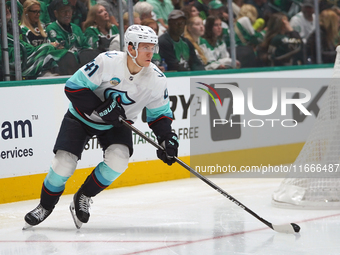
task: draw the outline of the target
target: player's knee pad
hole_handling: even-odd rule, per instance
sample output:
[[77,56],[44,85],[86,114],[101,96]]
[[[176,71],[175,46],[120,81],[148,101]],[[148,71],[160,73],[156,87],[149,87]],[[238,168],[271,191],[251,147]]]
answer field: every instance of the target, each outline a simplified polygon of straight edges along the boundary
[[56,154],[52,161],[52,164],[50,168],[49,172],[44,181],[45,186],[51,191],[54,192],[59,192],[64,189],[65,185],[66,182],[69,178],[74,172],[76,168],[78,157],[70,153],[65,151],[59,150]]
[[77,164],[78,157],[75,155],[71,153],[62,150],[58,150],[55,155],[55,156],[52,161],[52,168],[56,174],[67,177],[70,177],[74,172],[76,168]]
[[94,171],[96,177],[102,184],[107,186],[109,185],[125,171],[128,166],[129,156],[129,150],[127,146],[119,144],[115,144],[110,146],[105,150],[104,157],[104,161],[97,165]]
[[127,146],[126,145],[118,144],[113,144],[108,147],[105,151],[104,158],[104,162],[107,166],[115,171],[115,172],[122,173],[127,169],[129,160],[129,150]]

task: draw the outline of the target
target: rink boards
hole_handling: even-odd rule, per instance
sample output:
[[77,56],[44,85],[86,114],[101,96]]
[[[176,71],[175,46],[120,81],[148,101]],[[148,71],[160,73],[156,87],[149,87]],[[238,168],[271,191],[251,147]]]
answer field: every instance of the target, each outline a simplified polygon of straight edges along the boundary
[[[294,161],[302,147],[315,120],[315,113],[322,102],[325,89],[333,72],[332,68],[318,67],[298,70],[282,69],[268,69],[264,71],[257,69],[186,73],[168,73],[168,93],[175,118],[173,128],[180,138],[179,157],[193,167],[208,165],[230,165],[238,169],[243,166],[252,166],[286,164]],[[0,83],[0,101],[2,112],[0,122],[1,133],[0,140],[0,203],[39,198],[42,182],[48,171],[53,155],[52,150],[59,127],[69,103],[64,93],[65,79],[57,79]],[[191,177],[189,172],[177,164],[169,167],[156,158],[155,148],[133,133],[134,154],[131,158],[128,170],[113,183],[110,188]],[[96,139],[92,139],[86,146],[75,173],[66,184],[65,194],[74,193],[94,167],[102,160],[102,151]],[[203,88],[208,88],[200,83],[209,84],[234,84],[245,96],[245,110],[243,114],[229,114],[231,109],[230,99],[226,94],[222,106],[218,106]],[[311,98],[304,106],[311,112],[311,116],[305,116],[290,104],[286,108],[286,113],[283,117],[280,103],[283,87],[303,88],[311,93]],[[260,116],[253,113],[247,104],[249,99],[249,88],[253,88],[254,104],[258,109],[269,109],[273,104],[273,98],[278,97],[277,110],[269,115]],[[217,132],[212,125],[214,110],[218,113],[221,120],[235,120],[234,128],[226,130],[226,125],[219,125]],[[141,113],[135,126],[153,139],[156,139],[145,121],[145,115]],[[288,127],[294,117],[299,120],[295,127]],[[272,87],[278,89],[274,97]],[[297,97],[296,92],[286,96]],[[218,103],[217,96],[210,90],[206,90],[214,95]],[[207,102],[205,111],[202,102]],[[223,98],[223,93],[218,92]]]

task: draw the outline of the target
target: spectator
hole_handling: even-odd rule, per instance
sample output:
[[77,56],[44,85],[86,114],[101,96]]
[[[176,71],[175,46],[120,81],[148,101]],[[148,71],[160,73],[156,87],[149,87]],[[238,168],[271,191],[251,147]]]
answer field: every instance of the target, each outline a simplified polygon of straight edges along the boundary
[[[63,74],[61,75],[72,74],[70,70],[76,62],[73,54],[68,54],[67,50],[56,50],[55,47],[50,44],[46,43],[36,46],[34,46],[19,39],[21,67],[23,79],[34,79],[40,76],[48,74]],[[15,66],[14,41],[11,30],[7,31],[8,51],[9,56],[10,70],[11,74],[14,74]],[[8,7],[6,9],[6,18],[7,24],[10,24],[11,14]],[[0,46],[2,43],[0,40]]]
[[[335,44],[335,38],[337,37],[339,29],[339,19],[336,13],[331,9],[324,9],[320,14],[320,26],[321,48],[321,53],[322,63],[334,63],[336,55],[336,48],[337,44]],[[314,31],[309,37],[307,41],[306,49],[307,49],[308,62],[314,64],[316,63],[316,36]]]
[[213,0],[208,4],[209,8],[209,16],[216,16],[220,18],[222,23],[222,39],[226,44],[228,48],[230,46],[230,42],[229,27],[227,23],[225,21],[229,20],[228,19],[228,15],[225,11],[225,7],[220,0]]
[[[40,22],[41,7],[41,3],[36,0],[26,0],[23,6],[23,14],[21,18],[21,28],[23,35],[23,40],[28,43],[34,46],[37,46],[48,42],[47,34],[44,29],[44,25]],[[52,44],[55,48],[59,45],[56,42]]]
[[[209,16],[206,20],[205,28],[205,32],[203,37],[200,41],[200,46],[203,51],[205,56],[207,60],[207,64],[205,67],[206,70],[225,69],[231,67],[232,61],[229,54],[225,43],[222,39],[222,22],[220,18],[216,16]],[[240,62],[236,61],[237,67],[240,67]]]
[[49,7],[50,3],[54,0],[38,0],[41,2],[45,3],[46,6]]
[[320,14],[323,10],[328,9],[340,8],[340,2],[338,1],[322,0],[317,1],[319,2],[319,12]]
[[102,52],[109,50],[110,43],[119,33],[118,28],[114,25],[110,23],[109,15],[104,6],[100,5],[101,4],[97,4],[91,7],[90,7],[88,15],[84,25],[85,31],[85,35],[88,41],[88,44],[94,49],[98,49]]
[[[120,35],[118,34],[111,42],[109,48],[110,51],[114,50],[118,51],[122,50],[120,49]],[[127,11],[125,14],[124,12],[123,18],[124,32],[126,31],[129,26],[129,15]],[[137,12],[133,12],[134,18],[134,24],[136,24],[140,25],[141,23],[141,21],[138,13]],[[124,52],[125,50],[126,49],[122,49]]]
[[209,5],[210,0],[194,0],[194,5],[197,9],[199,11],[199,15],[204,21],[209,15],[209,10],[208,3]]
[[[289,17],[290,10],[295,7],[293,3],[294,3],[294,1],[289,1],[291,0],[286,1],[276,0],[270,0],[269,2],[271,6],[271,9],[275,12],[280,12],[284,14],[288,17]],[[299,0],[295,2],[301,2],[303,1],[301,0]],[[248,4],[249,1],[246,0]],[[253,4],[252,2],[251,4]]]
[[308,38],[315,28],[315,24],[314,5],[314,1],[312,0],[304,0],[302,4],[301,12],[297,13],[296,15],[291,18],[290,23],[293,29],[299,33],[305,45],[306,43]]
[[154,20],[150,18],[151,19],[145,19],[141,21],[141,25],[147,26],[153,29],[157,35],[157,33],[159,28],[158,23]]
[[[97,0],[97,4],[100,4],[104,6],[108,12],[110,17],[110,22],[118,27],[119,25],[118,20],[119,22],[120,16],[118,5],[118,0]],[[120,0],[122,5],[122,13],[124,13],[128,11],[126,1]]]
[[203,21],[199,16],[195,16],[188,19],[184,34],[184,37],[188,39],[192,44],[194,46],[195,50],[197,56],[201,61],[204,66],[207,64],[207,59],[205,56],[204,52],[200,46],[199,46],[201,38],[204,34],[205,32],[205,28],[203,22]]
[[157,20],[160,24],[160,30],[162,30],[162,26],[165,29],[169,28],[168,27],[168,16],[174,8],[174,7],[171,0],[147,0],[145,1],[149,3],[153,6],[153,10],[157,17]]
[[172,3],[174,7],[174,9],[181,10],[186,3],[183,2],[187,0],[171,0]]
[[234,16],[236,16],[237,17],[239,13],[240,9],[244,3],[244,1],[242,0],[233,0],[232,5]]
[[[41,12],[40,15],[40,20],[43,25],[48,25],[50,22],[50,18],[48,13],[47,6],[43,1],[39,1],[40,3]],[[21,24],[20,21],[21,16],[22,18],[23,12],[23,6],[26,0],[17,0],[17,5],[19,21],[19,25]],[[6,1],[6,6],[7,4],[10,9],[11,7],[11,1]]]
[[266,34],[263,42],[261,45],[261,58],[264,62],[265,65],[277,66],[294,65],[299,65],[303,64],[302,40],[298,32],[294,31],[290,24],[286,15],[282,13],[274,13],[268,21]]
[[72,17],[71,22],[76,25],[83,29],[83,26],[85,21],[87,17],[87,12],[88,12],[87,8],[84,4],[84,3],[78,0],[53,0],[50,4],[48,8],[50,18],[52,22],[57,20],[57,18],[55,14],[55,10],[57,9],[60,4],[60,2],[63,2],[65,6],[66,5],[70,5],[72,8]]
[[[257,45],[263,40],[263,34],[255,30],[253,26],[254,25],[256,21],[258,16],[257,11],[255,7],[249,4],[245,4],[241,7],[235,26],[235,36],[236,44],[239,45],[255,47]],[[260,26],[259,31],[261,31],[262,30]]]
[[[19,17],[18,19],[22,16],[23,12],[23,2],[25,1],[20,0],[22,1],[16,0],[17,4],[18,17]],[[10,9],[8,10],[11,10],[11,1],[7,0],[7,1],[5,0],[5,2],[6,6]],[[20,26],[20,20],[18,21],[19,23]],[[0,1],[3,2],[3,1],[4,0]]]
[[159,52],[162,59],[163,57],[168,67],[168,71],[187,71],[204,70],[204,67],[200,61],[196,56],[194,47],[189,40],[183,37],[182,35],[184,31],[186,23],[186,17],[183,11],[178,10],[174,10],[169,14],[168,21],[169,27],[165,33],[159,37]]
[[236,55],[238,59],[241,63],[242,67],[246,68],[253,67],[259,67],[263,66],[261,61],[257,58],[257,46],[263,41],[264,33],[263,29],[265,21],[261,18],[257,18],[258,14],[256,9],[253,5],[247,4],[243,4],[240,9],[237,18],[234,28],[235,32],[236,50]]
[[186,6],[189,5],[193,5],[194,4],[194,0],[180,0],[182,1],[182,5],[181,9]]
[[[159,53],[154,53],[152,58],[151,62],[155,64],[162,72],[167,71],[167,67],[163,60],[161,58]],[[159,27],[156,21],[152,19],[144,19],[141,23],[141,25],[147,26],[153,29],[157,35],[158,33]]]
[[[249,4],[253,5],[256,9],[257,10],[258,18],[261,18],[265,20],[266,21],[268,20],[272,13],[272,10],[268,4],[268,1],[266,0],[245,0],[244,2],[245,4]],[[285,3],[291,1],[279,1]]]
[[41,11],[40,16],[40,20],[41,22],[45,27],[51,23],[51,21],[48,8],[49,5],[52,0],[39,0],[40,4]]
[[226,24],[227,28],[229,26],[225,23],[228,21],[228,17],[229,17],[225,10],[226,10],[226,8],[224,4],[219,0],[211,0],[208,5],[209,9],[209,16],[217,16]]
[[190,5],[186,5],[181,9],[185,14],[186,18],[188,19],[192,17],[199,16],[199,12],[196,7],[192,4],[188,4]]
[[140,17],[140,20],[143,21],[145,19],[152,19],[153,17],[152,13],[153,9],[153,7],[150,3],[146,2],[138,2],[134,5],[133,10],[133,11],[138,13]]
[[[339,25],[340,23],[340,8],[336,6],[334,6],[330,9],[332,10],[338,15],[339,21]],[[335,38],[335,42],[337,45],[340,41],[340,29],[339,29],[337,37]]]
[[87,42],[87,40],[80,27],[75,24],[71,23],[73,8],[69,2],[63,2],[66,0],[59,0],[55,7],[54,14],[57,20],[49,25],[46,29],[47,34],[49,39],[53,42],[57,42],[61,45],[66,49],[74,53],[74,54],[78,60],[80,65],[83,65],[92,60],[99,54],[99,50],[93,50]]
[[91,6],[95,5],[96,3],[97,5],[97,0],[78,0],[81,1],[83,3],[87,10],[88,11],[90,10]]

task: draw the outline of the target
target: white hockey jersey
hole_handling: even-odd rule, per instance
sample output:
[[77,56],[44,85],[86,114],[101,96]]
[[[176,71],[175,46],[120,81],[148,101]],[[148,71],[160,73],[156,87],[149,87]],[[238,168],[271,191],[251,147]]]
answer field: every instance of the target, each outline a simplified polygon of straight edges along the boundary
[[[75,92],[87,89],[92,91],[103,103],[110,95],[118,93],[121,98],[121,104],[125,111],[126,116],[128,120],[136,121],[138,115],[146,106],[147,122],[150,123],[164,116],[172,119],[173,117],[169,102],[169,98],[167,88],[167,83],[165,75],[152,62],[148,67],[144,67],[139,73],[132,75],[129,71],[127,65],[127,52],[111,51],[100,54],[97,58],[80,68],[67,82],[65,90],[69,89]],[[84,123],[93,128],[100,130],[111,129],[112,125],[105,124],[96,111],[93,111],[91,115],[79,112],[74,106],[71,101],[69,109],[72,114]],[[84,104],[86,104],[86,98],[84,98]]]

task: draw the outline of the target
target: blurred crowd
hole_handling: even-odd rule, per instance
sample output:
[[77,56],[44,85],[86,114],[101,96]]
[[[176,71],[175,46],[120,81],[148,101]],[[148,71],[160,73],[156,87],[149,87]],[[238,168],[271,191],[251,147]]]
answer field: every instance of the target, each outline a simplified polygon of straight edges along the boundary
[[[232,12],[228,12],[226,0],[149,0],[143,1],[133,0],[133,23],[149,26],[159,35],[159,53],[154,54],[152,61],[164,72],[227,69],[232,67],[232,60],[230,56],[230,26],[234,29],[236,48],[236,68],[316,64],[315,8],[313,0],[233,0]],[[120,50],[119,20],[123,14],[124,32],[129,25],[128,5],[122,0],[123,13],[118,12],[118,0],[17,0],[19,24],[13,24],[10,1],[6,1],[6,16],[8,47],[10,70],[13,74],[15,63],[13,33],[12,26],[19,26],[20,52],[23,79],[33,79],[43,76],[47,77],[63,75],[71,75],[81,66],[89,62],[99,54],[106,51]],[[328,0],[319,0],[319,19],[322,63],[334,63],[336,53],[335,48],[339,44],[340,2]],[[233,13],[231,20],[228,13]],[[2,71],[1,80],[5,77]]]

